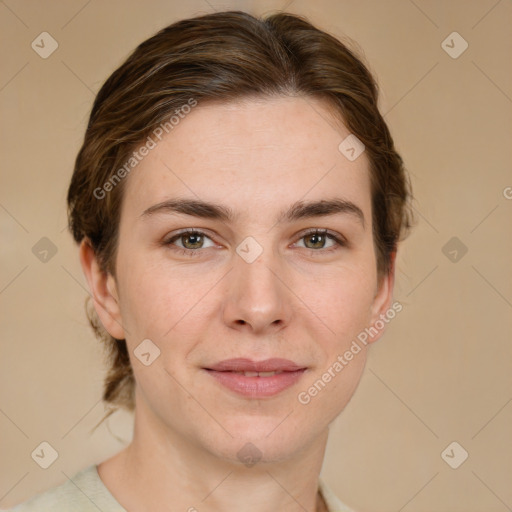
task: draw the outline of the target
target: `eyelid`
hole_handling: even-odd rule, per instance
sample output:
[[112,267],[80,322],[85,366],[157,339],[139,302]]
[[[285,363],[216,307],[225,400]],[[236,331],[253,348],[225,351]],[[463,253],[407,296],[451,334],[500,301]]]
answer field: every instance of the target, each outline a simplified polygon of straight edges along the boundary
[[[176,240],[180,238],[181,236],[189,234],[190,235],[199,235],[209,239],[214,242],[213,237],[208,230],[205,230],[201,228],[186,228],[173,233],[172,236],[166,237],[164,238],[163,243],[166,245],[170,245]],[[196,252],[201,249],[195,249]],[[189,249],[188,251],[194,251]]]
[[334,242],[334,246],[327,248],[314,249],[303,247],[311,253],[325,254],[329,254],[336,251],[349,245],[347,240],[344,236],[339,233],[330,230],[325,228],[309,228],[299,233],[297,237],[297,242],[294,242],[294,244],[306,237],[310,235],[323,235],[330,239]]
[[332,231],[326,228],[309,228],[302,231],[298,234],[297,238],[299,239],[311,234],[329,235],[340,242],[344,244],[348,244],[348,242],[344,236],[338,232]]

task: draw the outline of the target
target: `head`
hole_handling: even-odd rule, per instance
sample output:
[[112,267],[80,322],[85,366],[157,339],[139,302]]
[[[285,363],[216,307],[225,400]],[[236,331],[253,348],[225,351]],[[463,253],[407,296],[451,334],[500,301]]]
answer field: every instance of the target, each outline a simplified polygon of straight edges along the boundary
[[[81,261],[93,295],[88,312],[92,326],[108,348],[110,367],[105,381],[104,400],[114,408],[143,408],[170,428],[229,458],[233,438],[258,441],[264,452],[277,459],[319,435],[351,399],[364,367],[368,343],[378,339],[383,329],[374,329],[357,351],[352,343],[392,307],[394,260],[398,244],[409,226],[409,186],[403,164],[378,108],[378,86],[365,65],[345,44],[296,16],[281,13],[260,20],[242,12],[226,12],[176,22],[142,43],[106,81],[94,102],[83,144],[78,154],[68,196],[70,230],[80,247]],[[307,368],[299,382],[276,396],[260,399],[242,398],[211,381],[207,368],[222,360],[238,357],[260,360],[269,357],[285,357]],[[215,422],[189,400],[189,393],[199,399],[205,409],[216,408]],[[289,409],[295,412],[271,438],[265,437]],[[351,350],[353,355],[340,371],[333,367],[339,356]],[[144,347],[154,361],[145,366],[137,356],[138,346]],[[326,389],[306,392],[320,378]],[[363,152],[356,158],[347,145]]]

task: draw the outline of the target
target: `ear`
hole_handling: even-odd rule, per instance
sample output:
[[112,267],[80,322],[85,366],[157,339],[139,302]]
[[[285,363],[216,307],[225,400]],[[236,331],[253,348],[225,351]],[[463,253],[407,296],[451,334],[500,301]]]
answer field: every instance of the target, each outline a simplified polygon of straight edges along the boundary
[[80,262],[91,292],[94,302],[95,309],[104,327],[111,336],[117,339],[125,339],[124,331],[121,320],[121,315],[117,288],[114,277],[109,273],[104,272],[101,268],[89,240],[85,239],[81,243],[79,249]]
[[371,343],[377,341],[382,335],[388,322],[395,316],[395,310],[393,310],[393,316],[386,314],[392,307],[393,292],[395,279],[395,271],[396,249],[390,256],[390,265],[388,274],[380,276],[377,286],[377,290],[371,308],[371,317],[369,330],[370,334],[368,341]]

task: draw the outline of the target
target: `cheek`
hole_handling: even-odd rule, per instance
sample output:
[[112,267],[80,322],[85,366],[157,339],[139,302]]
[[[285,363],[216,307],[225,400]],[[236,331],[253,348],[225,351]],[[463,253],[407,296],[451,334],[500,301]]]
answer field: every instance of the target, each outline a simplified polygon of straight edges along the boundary
[[301,389],[297,400],[305,414],[331,422],[343,409],[350,400],[360,380],[365,365],[367,354],[367,345],[357,338],[370,323],[374,289],[373,273],[366,267],[357,271],[345,269],[334,274],[331,279],[325,280],[322,290],[316,288],[314,312],[318,311],[323,324],[329,326],[320,335],[318,331],[310,333],[317,346],[321,346],[323,355],[319,365]]
[[[145,338],[152,338],[159,329],[158,320],[163,314],[165,298],[166,283],[161,271],[152,264],[134,249],[127,244],[121,244],[118,251],[117,265],[118,287],[121,313],[126,331],[127,342],[133,344]],[[151,332],[145,330],[152,326]]]
[[319,313],[320,317],[335,335],[337,342],[341,343],[369,325],[371,318],[371,308],[375,294],[376,280],[376,274],[369,265],[347,267],[333,271],[328,275],[324,275],[322,279],[312,279],[308,287],[309,291],[304,290],[313,305],[312,310]]
[[133,344],[145,338],[153,339],[160,346],[172,344],[172,337],[185,327],[189,331],[200,324],[200,319],[204,317],[202,303],[209,290],[213,288],[218,277],[211,272],[207,273],[193,270],[192,266],[171,268],[167,261],[152,261],[148,258],[131,257],[129,261],[120,258],[119,263],[121,315],[128,331],[127,340]]

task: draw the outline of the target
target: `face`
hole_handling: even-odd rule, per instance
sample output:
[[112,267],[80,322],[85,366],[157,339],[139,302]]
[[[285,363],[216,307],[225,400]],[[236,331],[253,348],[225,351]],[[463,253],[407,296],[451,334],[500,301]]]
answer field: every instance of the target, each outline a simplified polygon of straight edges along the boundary
[[[268,100],[248,100],[242,103],[199,105],[154,148],[126,178],[120,226],[115,278],[105,275],[104,296],[93,279],[99,316],[111,335],[127,341],[137,386],[136,410],[163,429],[216,456],[235,460],[240,449],[249,441],[256,446],[265,461],[289,458],[318,439],[351,399],[365,364],[367,345],[355,339],[390,307],[392,275],[378,281],[373,237],[368,162],[365,154],[350,162],[337,147],[350,132],[330,116],[328,107],[317,99],[283,98]],[[247,362],[222,362],[239,358],[257,363],[275,358],[288,360],[255,367]],[[272,375],[239,374],[235,371],[273,371],[283,372]]]

